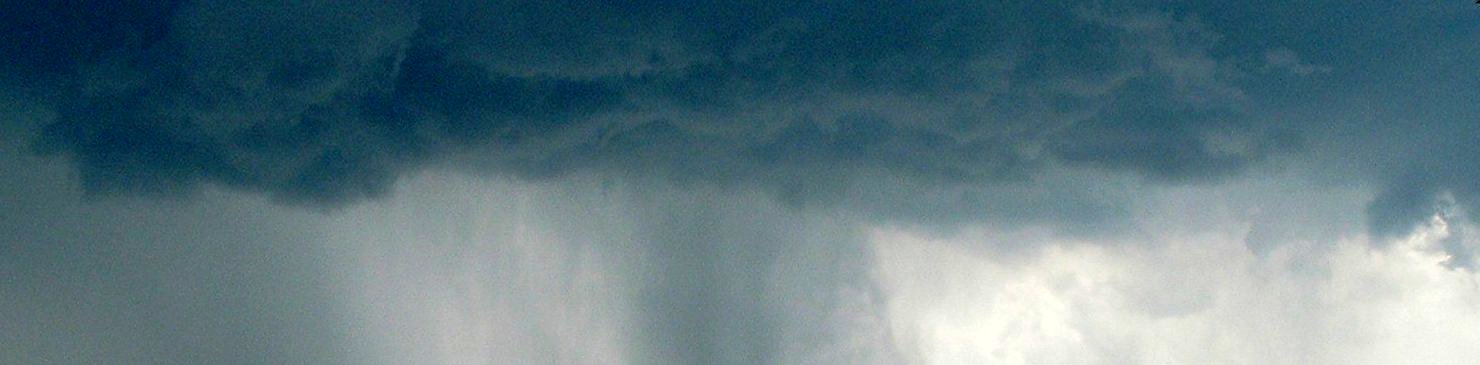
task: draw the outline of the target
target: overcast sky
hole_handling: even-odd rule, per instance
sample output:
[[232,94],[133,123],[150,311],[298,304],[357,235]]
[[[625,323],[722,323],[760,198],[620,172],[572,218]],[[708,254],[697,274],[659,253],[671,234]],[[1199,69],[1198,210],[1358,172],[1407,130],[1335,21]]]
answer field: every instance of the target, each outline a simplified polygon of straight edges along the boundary
[[1480,93],[1480,7],[1466,1],[1229,1],[1177,4],[1155,1],[420,1],[18,0],[0,3],[0,363],[43,364],[985,364],[1464,364],[1480,356]]

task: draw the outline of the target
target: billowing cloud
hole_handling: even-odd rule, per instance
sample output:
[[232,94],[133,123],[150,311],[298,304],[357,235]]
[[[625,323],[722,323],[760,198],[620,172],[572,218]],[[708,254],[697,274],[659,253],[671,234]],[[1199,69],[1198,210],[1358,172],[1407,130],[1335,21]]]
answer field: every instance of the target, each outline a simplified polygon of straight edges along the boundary
[[1296,4],[1099,1],[1067,4],[990,1],[808,1],[787,4],[741,1],[79,1],[20,0],[0,4],[0,281],[0,328],[0,362],[255,363],[953,363],[1404,362],[1462,362],[1479,326],[1473,301],[1480,199],[1476,161],[1480,41],[1471,4],[1320,0]]
[[[792,5],[569,2],[554,3],[408,2],[345,3],[326,1],[240,4],[203,1],[53,18],[58,24],[15,24],[46,43],[73,43],[77,46],[33,50],[29,43],[9,45],[24,76],[45,77],[46,83],[18,83],[43,96],[57,116],[38,133],[38,150],[70,160],[91,192],[189,192],[204,184],[261,192],[292,203],[335,206],[388,194],[398,177],[439,167],[539,178],[588,171],[725,185],[760,186],[791,202],[835,204],[851,184],[897,178],[920,188],[890,192],[900,201],[930,189],[984,189],[1030,183],[1047,166],[1062,165],[1130,172],[1156,180],[1197,181],[1222,178],[1300,145],[1298,136],[1249,115],[1250,102],[1235,80],[1254,74],[1212,51],[1218,35],[1190,16],[1154,11],[1108,11],[1090,7],[942,1],[904,4],[813,2]],[[107,36],[83,37],[84,22]]]
[[1173,364],[1178,363],[1341,363],[1374,364],[1413,362],[1463,364],[1477,354],[1465,344],[1480,335],[1474,328],[1480,322],[1473,271],[1447,269],[1437,263],[1447,259],[1439,247],[1448,235],[1444,221],[1437,220],[1395,244],[1376,250],[1359,235],[1331,243],[1328,253],[1310,256],[1305,246],[1286,246],[1264,258],[1256,258],[1239,243],[1237,232],[1206,233],[1189,242],[1171,238],[1157,245],[1052,245],[1031,257],[1007,260],[960,250],[959,238],[928,241],[901,231],[881,230],[874,234],[883,286],[890,294],[890,326],[900,352],[914,363],[948,364],[969,363]]

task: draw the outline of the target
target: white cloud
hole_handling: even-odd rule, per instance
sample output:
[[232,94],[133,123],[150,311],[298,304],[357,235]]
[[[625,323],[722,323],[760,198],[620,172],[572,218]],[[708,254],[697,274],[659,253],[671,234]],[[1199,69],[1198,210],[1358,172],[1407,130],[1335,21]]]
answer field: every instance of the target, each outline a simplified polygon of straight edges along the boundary
[[879,275],[888,296],[891,325],[900,349],[919,363],[941,364],[1148,363],[1390,364],[1395,363],[1462,364],[1480,357],[1480,348],[1470,345],[1480,341],[1480,275],[1440,265],[1446,256],[1436,247],[1447,234],[1446,222],[1437,217],[1435,223],[1401,244],[1378,249],[1359,235],[1340,239],[1316,261],[1316,271],[1304,266],[1301,246],[1282,246],[1260,258],[1247,249],[1240,231],[1230,230],[1154,244],[1091,245],[1068,243],[1052,245],[1027,258],[1006,259],[964,249],[984,244],[970,240],[989,235],[979,231],[944,239],[928,239],[902,230],[880,229],[871,234],[878,250]]
[[[653,327],[642,314],[675,309],[651,307],[653,295],[706,295],[714,310],[675,320],[701,322],[725,334],[683,333],[695,345],[710,346],[719,362],[759,355],[774,363],[1065,364],[1125,363],[1306,364],[1462,363],[1480,354],[1471,344],[1480,342],[1480,275],[1446,266],[1444,244],[1463,223],[1441,215],[1413,237],[1393,245],[1374,245],[1361,233],[1331,234],[1332,229],[1279,226],[1307,224],[1335,226],[1337,232],[1360,232],[1360,224],[1338,216],[1345,205],[1310,203],[1362,199],[1334,188],[1320,195],[1270,182],[1165,190],[1147,197],[1133,213],[1139,232],[1111,237],[1062,238],[1045,231],[996,232],[986,226],[947,233],[886,227],[868,228],[862,249],[842,248],[855,227],[845,218],[819,218],[811,211],[733,197],[692,198],[713,192],[680,192],[645,203],[627,187],[580,183],[562,185],[486,184],[474,179],[425,177],[412,180],[396,198],[339,214],[331,239],[343,243],[341,282],[354,324],[354,347],[365,362],[478,363],[488,362],[643,363],[657,355],[667,331],[687,331],[688,327]],[[676,258],[646,240],[663,239],[653,225],[692,226],[709,220],[714,227],[678,233],[725,237],[715,248],[782,240],[769,260],[732,250],[699,253],[705,257]],[[656,277],[707,273],[681,268],[704,263],[723,266],[705,289],[652,283]],[[775,349],[746,348],[749,329],[778,340]],[[1259,244],[1250,243],[1250,234],[1274,231]],[[728,208],[713,208],[720,201],[737,202]],[[1007,241],[1033,241],[1029,249]]]

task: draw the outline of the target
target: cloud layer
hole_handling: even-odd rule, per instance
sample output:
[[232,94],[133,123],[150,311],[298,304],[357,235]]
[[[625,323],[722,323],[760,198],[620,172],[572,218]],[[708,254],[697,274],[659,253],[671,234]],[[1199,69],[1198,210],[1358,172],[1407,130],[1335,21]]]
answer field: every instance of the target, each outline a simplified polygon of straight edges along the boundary
[[13,43],[17,82],[42,95],[57,117],[40,132],[39,150],[71,159],[90,191],[171,193],[209,184],[265,193],[287,202],[336,206],[387,194],[397,178],[435,165],[536,178],[587,170],[721,184],[761,185],[788,200],[825,202],[865,176],[902,179],[926,189],[966,186],[979,188],[1029,180],[1046,166],[1063,165],[1132,172],[1154,180],[1197,181],[1226,177],[1274,154],[1299,148],[1299,136],[1250,115],[1251,101],[1235,82],[1255,71],[1210,52],[1219,36],[1192,17],[1159,11],[1108,11],[1091,7],[938,1],[913,3],[811,2],[783,6],[738,3],[590,2],[379,2],[367,4],[325,1],[241,4],[205,1],[140,7],[122,5],[85,17],[46,7],[24,10],[51,15],[52,23],[16,23],[28,41],[75,46],[46,48]]
[[451,0],[164,1],[20,0],[0,3],[0,279],[0,328],[21,328],[0,335],[0,362],[253,363],[555,363],[1348,362],[1462,362],[1478,328],[1475,287],[1479,114],[1480,14],[1467,2],[1314,1],[1297,3],[1096,1],[1062,4],[997,1],[473,1]]

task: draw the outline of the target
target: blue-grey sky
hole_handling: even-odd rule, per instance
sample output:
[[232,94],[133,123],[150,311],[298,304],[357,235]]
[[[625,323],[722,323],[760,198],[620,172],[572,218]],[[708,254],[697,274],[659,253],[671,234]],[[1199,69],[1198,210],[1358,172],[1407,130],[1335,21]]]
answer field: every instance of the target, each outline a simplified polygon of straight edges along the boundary
[[1477,277],[1480,141],[1480,72],[1480,6],[1463,1],[1158,2],[850,1],[141,1],[21,0],[0,4],[0,326],[0,363],[1393,363],[1462,363],[1480,336]]

